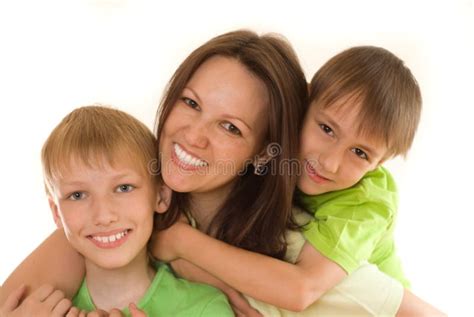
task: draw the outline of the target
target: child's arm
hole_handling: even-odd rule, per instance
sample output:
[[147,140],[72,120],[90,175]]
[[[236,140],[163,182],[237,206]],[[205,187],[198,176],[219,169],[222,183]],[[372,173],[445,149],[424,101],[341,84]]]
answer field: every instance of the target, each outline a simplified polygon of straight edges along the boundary
[[288,310],[297,311],[303,310],[315,301],[328,290],[334,286],[346,276],[345,271],[339,266],[322,255],[314,248],[306,243],[296,264],[292,264],[259,254],[234,247],[208,236],[189,226],[178,222],[170,228],[159,233],[152,248],[152,253],[158,258],[165,260],[171,260],[178,257],[188,260],[239,291],[256,299]]
[[0,294],[0,306],[4,303],[8,295],[16,289],[22,284],[26,284],[29,290],[38,288],[41,284],[50,284],[55,288],[63,291],[67,298],[72,298],[80,285],[85,273],[84,258],[70,246],[64,234],[63,230],[59,229],[52,234],[21,263],[3,284]]

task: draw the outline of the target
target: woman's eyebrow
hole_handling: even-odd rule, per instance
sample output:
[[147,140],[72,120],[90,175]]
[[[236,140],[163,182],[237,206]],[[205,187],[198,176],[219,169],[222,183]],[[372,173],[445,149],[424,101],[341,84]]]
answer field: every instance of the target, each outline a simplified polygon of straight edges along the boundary
[[193,97],[198,104],[202,104],[202,102],[200,98],[198,93],[195,90],[188,86],[187,85],[184,89],[184,90],[188,90],[192,93]]

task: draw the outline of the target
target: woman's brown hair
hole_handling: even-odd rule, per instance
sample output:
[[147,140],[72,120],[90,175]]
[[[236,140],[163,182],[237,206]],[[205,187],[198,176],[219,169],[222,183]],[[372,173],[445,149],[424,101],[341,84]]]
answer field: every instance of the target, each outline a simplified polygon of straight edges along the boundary
[[[207,233],[225,242],[238,247],[275,257],[282,258],[286,250],[284,235],[285,230],[293,226],[291,215],[293,193],[298,175],[289,163],[297,157],[298,149],[298,135],[307,104],[307,83],[295,53],[286,40],[279,36],[272,34],[260,36],[253,32],[243,30],[228,33],[215,37],[191,53],[175,72],[169,83],[157,115],[156,132],[159,141],[166,120],[186,85],[195,72],[205,61],[214,56],[222,56],[236,59],[249,71],[264,83],[269,96],[268,126],[266,130],[266,137],[262,149],[266,145],[277,144],[279,154],[271,159],[267,164],[267,174],[256,176],[252,167],[238,175],[233,189],[212,221]],[[189,203],[189,194],[173,192],[170,209],[155,222],[158,230],[169,226],[177,220],[181,211],[187,210]]]

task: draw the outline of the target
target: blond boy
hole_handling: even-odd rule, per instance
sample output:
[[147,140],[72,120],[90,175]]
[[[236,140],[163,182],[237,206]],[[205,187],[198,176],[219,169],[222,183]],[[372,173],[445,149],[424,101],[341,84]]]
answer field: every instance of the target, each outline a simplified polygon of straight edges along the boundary
[[[152,133],[140,122],[124,112],[101,106],[91,106],[76,109],[64,118],[47,139],[42,151],[42,162],[49,203],[57,226],[63,228],[69,242],[85,259],[86,276],[72,303],[82,310],[122,308],[134,303],[150,316],[232,316],[232,312],[224,295],[211,287],[191,283],[175,277],[166,265],[151,262],[147,252],[147,243],[152,233],[155,212],[165,212],[167,205],[157,192],[160,188],[159,179],[151,169],[158,153],[156,140]],[[122,312],[127,316],[130,312],[126,307]]]

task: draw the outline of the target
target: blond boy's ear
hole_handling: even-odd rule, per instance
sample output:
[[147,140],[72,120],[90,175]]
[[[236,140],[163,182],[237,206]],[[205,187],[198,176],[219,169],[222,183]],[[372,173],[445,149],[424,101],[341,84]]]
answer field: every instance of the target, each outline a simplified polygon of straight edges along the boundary
[[170,204],[172,192],[170,188],[169,187],[165,185],[161,185],[158,193],[157,198],[155,209],[155,211],[159,213],[163,213],[168,210]]
[[55,203],[53,198],[50,196],[48,196],[48,201],[50,208],[51,209],[54,221],[57,227],[58,228],[62,228],[62,224],[61,219],[59,215],[57,204]]

